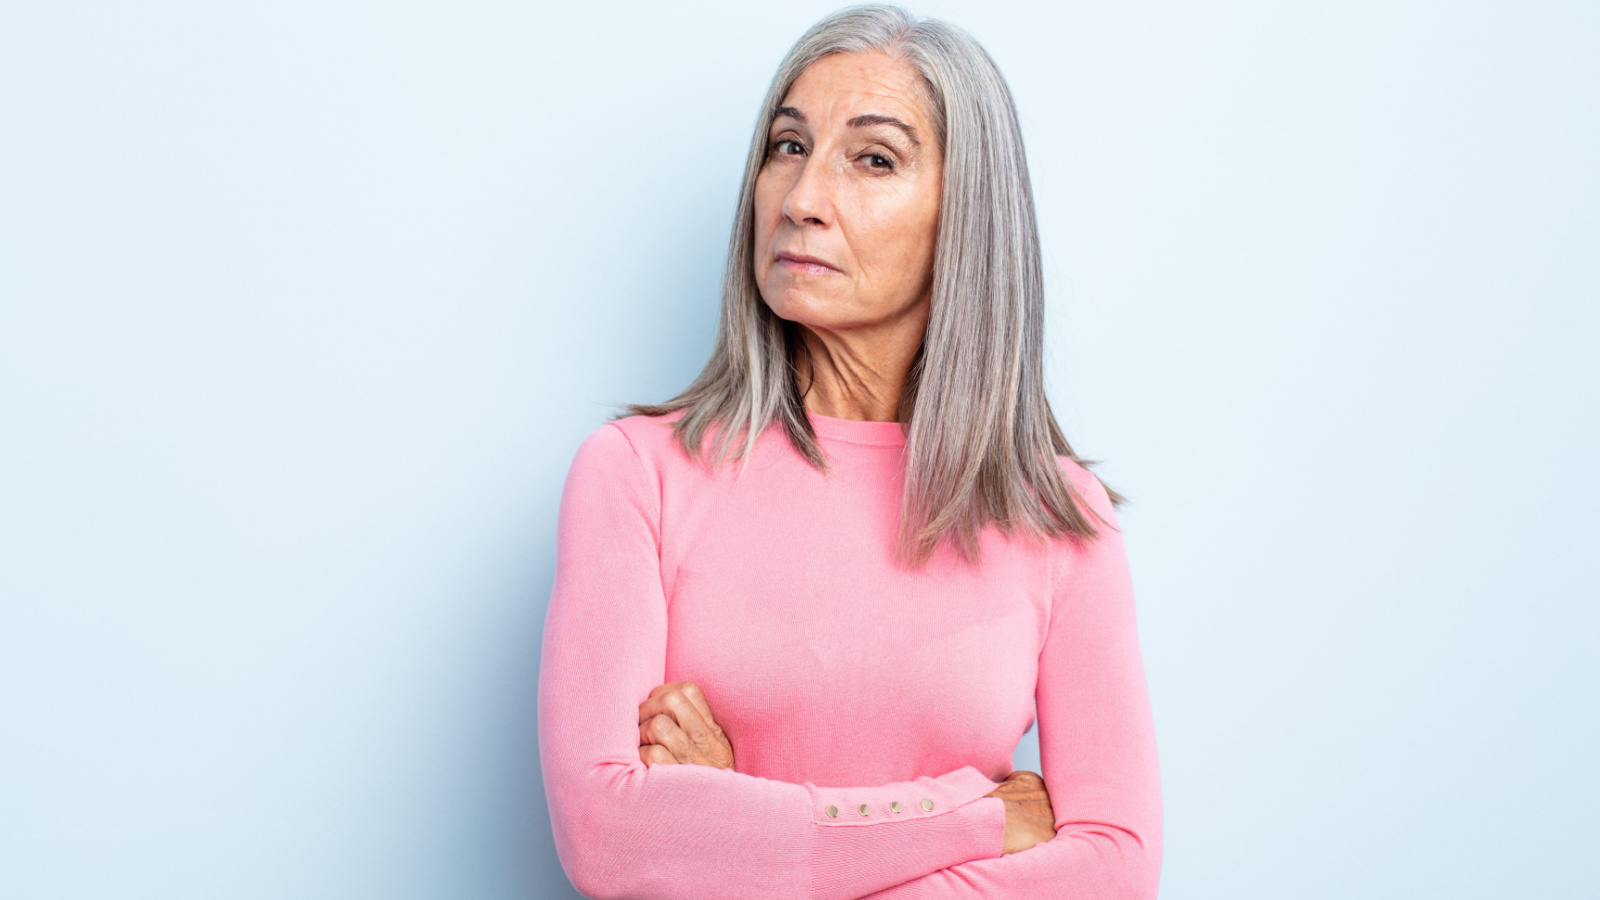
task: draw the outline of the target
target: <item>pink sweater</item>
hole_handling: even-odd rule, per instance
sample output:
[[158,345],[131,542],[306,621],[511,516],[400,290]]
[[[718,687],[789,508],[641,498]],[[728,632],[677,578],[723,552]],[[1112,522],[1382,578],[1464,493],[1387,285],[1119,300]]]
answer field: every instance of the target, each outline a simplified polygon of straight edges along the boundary
[[[1161,812],[1154,734],[1137,640],[1130,578],[1121,535],[1107,527],[1093,543],[1033,541],[983,534],[981,569],[972,569],[945,547],[920,572],[893,561],[905,445],[899,425],[812,416],[830,471],[816,472],[775,427],[762,436],[744,473],[694,464],[673,441],[666,419],[632,417],[603,426],[583,443],[570,469],[560,509],[556,578],[544,634],[539,693],[540,753],[558,854],[574,886],[588,897],[778,900],[1155,897],[1161,856]],[[638,705],[660,683],[697,682],[735,750],[735,769],[640,763]],[[985,797],[1009,772],[1014,747],[1036,717],[1044,772],[1059,831],[1055,839],[1003,856],[1004,802]],[[1073,483],[1104,518],[1116,522],[1105,490],[1088,471],[1061,460]]]

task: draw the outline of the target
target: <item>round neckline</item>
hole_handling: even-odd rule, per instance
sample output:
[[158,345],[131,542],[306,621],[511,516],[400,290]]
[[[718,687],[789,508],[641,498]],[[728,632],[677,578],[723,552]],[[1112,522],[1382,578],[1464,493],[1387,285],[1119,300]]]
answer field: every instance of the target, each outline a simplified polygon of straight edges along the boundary
[[806,410],[806,414],[814,432],[819,438],[861,444],[898,447],[905,445],[905,436],[901,423],[893,421],[887,422],[843,419],[823,415]]

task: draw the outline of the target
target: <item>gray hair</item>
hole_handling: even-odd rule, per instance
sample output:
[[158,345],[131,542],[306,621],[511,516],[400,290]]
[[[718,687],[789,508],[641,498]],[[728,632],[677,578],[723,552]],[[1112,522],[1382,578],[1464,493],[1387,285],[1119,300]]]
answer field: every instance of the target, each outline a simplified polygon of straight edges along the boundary
[[[929,323],[898,411],[907,435],[899,546],[904,561],[919,566],[946,539],[968,560],[977,562],[979,533],[991,523],[1008,535],[1020,530],[1037,536],[1093,538],[1097,531],[1055,457],[1077,460],[1048,405],[1043,386],[1043,283],[1034,206],[1020,130],[1010,90],[991,58],[969,34],[942,21],[916,18],[896,6],[849,7],[825,17],[803,35],[782,61],[766,96],[748,156],[725,267],[719,328],[712,356],[701,373],[680,395],[660,405],[629,405],[627,411],[651,416],[686,410],[673,429],[687,452],[716,466],[731,458],[747,459],[758,435],[779,423],[798,452],[820,470],[827,467],[798,390],[794,362],[801,343],[797,326],[776,316],[762,298],[754,275],[754,187],[766,157],[773,113],[806,67],[833,53],[883,52],[910,62],[929,88],[937,136],[945,155]],[[709,455],[703,446],[715,434]]]

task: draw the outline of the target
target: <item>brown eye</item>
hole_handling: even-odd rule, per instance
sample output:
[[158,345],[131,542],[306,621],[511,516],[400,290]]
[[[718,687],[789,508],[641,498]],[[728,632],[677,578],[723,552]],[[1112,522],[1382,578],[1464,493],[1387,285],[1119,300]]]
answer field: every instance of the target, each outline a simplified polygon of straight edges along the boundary
[[783,139],[773,143],[773,151],[781,155],[800,155],[805,150],[798,142],[791,139]]
[[892,169],[893,165],[889,159],[879,154],[871,154],[868,158],[869,165],[873,168]]

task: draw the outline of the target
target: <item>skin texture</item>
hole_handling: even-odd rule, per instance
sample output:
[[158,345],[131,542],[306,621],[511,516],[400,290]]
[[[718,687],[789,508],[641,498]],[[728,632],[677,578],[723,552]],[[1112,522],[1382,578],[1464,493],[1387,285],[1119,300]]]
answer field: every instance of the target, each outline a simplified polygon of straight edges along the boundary
[[[797,363],[807,410],[830,417],[872,421],[895,421],[910,369],[928,322],[943,165],[926,88],[908,63],[881,53],[833,54],[814,63],[801,74],[781,104],[769,133],[768,155],[755,185],[755,270],[762,297],[776,314],[799,325],[807,352]],[[703,691],[691,681],[659,685],[639,707],[641,761],[649,765],[688,764],[734,768],[734,748],[716,721]],[[1018,852],[1055,837],[1054,815],[1042,776],[1017,770],[989,794],[1006,802],[1004,854]]]
[[[801,74],[781,104],[769,132],[768,155],[755,184],[754,269],[762,297],[776,314],[799,325],[807,352],[797,360],[807,409],[823,415],[857,420],[895,421],[911,364],[922,341],[928,319],[941,190],[943,160],[925,87],[909,64],[881,53],[833,54],[814,63]],[[810,257],[818,263],[797,262],[791,256]]]

